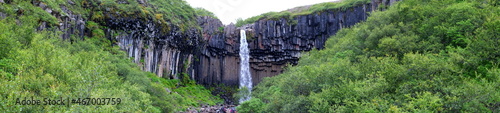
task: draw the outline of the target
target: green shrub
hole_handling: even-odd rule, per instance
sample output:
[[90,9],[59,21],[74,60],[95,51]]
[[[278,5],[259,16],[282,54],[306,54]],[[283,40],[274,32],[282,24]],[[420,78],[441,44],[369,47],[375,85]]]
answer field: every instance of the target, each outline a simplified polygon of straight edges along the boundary
[[237,111],[239,112],[246,113],[261,113],[265,111],[261,111],[263,108],[264,103],[259,99],[257,98],[253,98],[249,100],[242,103],[237,107]]
[[[429,112],[496,112],[500,111],[499,102],[499,80],[498,67],[500,63],[498,50],[499,22],[499,10],[495,5],[486,2],[445,0],[437,1],[404,0],[390,7],[385,11],[372,13],[366,22],[362,22],[350,28],[340,30],[336,35],[327,40],[324,50],[314,50],[303,54],[298,65],[288,69],[282,74],[274,77],[266,78],[254,88],[253,101],[241,103],[255,111],[274,112]],[[239,108],[243,110],[251,110],[246,108]]]

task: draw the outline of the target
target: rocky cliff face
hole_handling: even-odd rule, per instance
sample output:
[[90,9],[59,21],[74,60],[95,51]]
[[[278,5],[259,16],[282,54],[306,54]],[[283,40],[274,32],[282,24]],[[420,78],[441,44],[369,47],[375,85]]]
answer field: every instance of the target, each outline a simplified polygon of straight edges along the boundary
[[267,77],[276,75],[282,72],[283,67],[287,64],[296,65],[301,55],[301,52],[309,51],[313,49],[323,49],[325,43],[328,38],[336,33],[340,29],[351,26],[366,19],[368,12],[372,12],[371,4],[365,4],[350,8],[345,11],[328,11],[316,14],[300,16],[296,17],[297,24],[296,25],[288,23],[286,19],[274,20],[265,20],[259,21],[251,25],[245,27],[251,35],[250,39],[251,57],[251,67],[254,80],[254,83],[261,81],[263,77]]
[[249,41],[250,55],[251,55],[250,62],[253,84],[260,82],[263,78],[277,75],[283,72],[283,68],[287,65],[296,65],[302,53],[314,49],[323,49],[325,41],[331,36],[336,34],[337,31],[343,28],[349,27],[359,22],[366,20],[368,13],[374,11],[382,4],[386,6],[394,3],[397,0],[372,0],[372,3],[354,6],[344,11],[336,10],[331,10],[315,14],[298,16],[293,19],[298,23],[289,23],[287,19],[271,20],[261,20],[254,23],[237,28],[233,25],[225,26],[224,32],[209,32],[218,27],[222,27],[222,24],[210,24],[211,20],[207,22],[201,27],[205,30],[202,38],[209,43],[202,46],[202,50],[199,62],[195,63],[198,68],[195,79],[200,83],[204,84],[223,83],[229,85],[238,85],[239,69],[239,38],[240,29],[245,29]]
[[198,21],[203,30],[203,35],[202,33],[204,43],[200,45],[200,53],[196,55],[198,59],[197,59],[194,64],[196,72],[194,77],[197,82],[203,84],[218,84],[222,83],[228,85],[237,85],[239,82],[239,61],[240,61],[238,52],[239,48],[239,43],[238,41],[239,33],[232,32],[236,30],[235,25],[230,25],[225,27],[218,19],[214,19],[209,17],[201,17]]
[[130,19],[110,19],[106,21],[111,27],[107,30],[107,34],[119,34],[115,37],[121,49],[127,52],[129,57],[133,58],[133,62],[134,62],[141,66],[144,71],[156,73],[158,76],[177,79],[182,72],[189,74],[193,74],[193,67],[190,65],[193,61],[193,55],[197,49],[199,42],[200,35],[199,30],[193,28],[188,30],[189,31],[182,32],[175,26],[171,26],[172,30],[165,32],[160,31],[160,26],[155,24],[152,22]]
[[[285,19],[271,20],[261,20],[254,23],[237,28],[233,25],[224,26],[219,20],[209,17],[198,17],[197,21],[202,30],[195,28],[191,28],[184,31],[173,25],[168,26],[169,31],[162,31],[163,26],[146,19],[115,17],[115,14],[105,13],[108,17],[100,23],[108,27],[105,30],[106,37],[113,41],[123,50],[127,52],[128,56],[145,71],[152,72],[161,77],[176,79],[180,78],[182,73],[187,74],[191,79],[195,79],[199,83],[207,85],[214,84],[239,85],[239,47],[240,29],[245,29],[249,41],[250,55],[250,62],[253,84],[260,82],[262,78],[276,75],[283,72],[283,67],[289,64],[296,65],[301,55],[301,52],[309,51],[313,49],[322,49],[327,38],[334,34],[339,30],[353,25],[366,19],[369,12],[376,10],[382,3],[385,6],[393,4],[396,0],[372,0],[371,3],[359,5],[349,8],[345,11],[335,10],[326,11],[309,15],[298,16],[294,18],[295,23],[288,23],[289,21]],[[80,15],[74,14],[64,6],[61,6],[64,15],[49,8],[44,4],[36,1],[34,4],[56,17],[60,23],[55,26],[42,22],[38,30],[55,27],[64,33],[60,36],[64,39],[70,39],[71,34],[83,38],[89,31],[85,28],[86,20]],[[139,0],[143,3],[148,1]],[[4,13],[0,13],[1,18]]]

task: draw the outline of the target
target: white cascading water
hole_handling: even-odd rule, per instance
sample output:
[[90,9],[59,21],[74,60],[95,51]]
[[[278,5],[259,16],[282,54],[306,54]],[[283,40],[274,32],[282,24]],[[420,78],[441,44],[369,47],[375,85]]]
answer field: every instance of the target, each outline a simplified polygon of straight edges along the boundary
[[243,94],[239,101],[241,103],[251,98],[250,96],[252,88],[252,81],[251,74],[249,70],[249,51],[248,44],[246,38],[246,34],[245,30],[241,30],[240,33],[240,49],[239,53],[241,61],[240,64],[240,74],[239,78],[240,84],[239,88],[241,89],[245,87],[249,90],[245,93],[240,93]]

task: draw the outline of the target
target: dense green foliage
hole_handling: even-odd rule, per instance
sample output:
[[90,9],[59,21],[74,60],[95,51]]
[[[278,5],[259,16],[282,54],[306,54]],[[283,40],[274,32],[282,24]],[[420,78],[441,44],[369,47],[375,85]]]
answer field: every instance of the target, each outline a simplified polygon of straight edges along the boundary
[[[52,112],[56,111],[83,112],[95,111],[104,112],[172,112],[186,110],[189,106],[212,105],[222,102],[219,98],[211,95],[210,91],[190,80],[172,80],[158,77],[151,73],[141,71],[117,46],[112,46],[112,42],[104,37],[104,27],[93,21],[88,21],[85,28],[90,31],[89,35],[80,40],[76,37],[72,37],[73,41],[64,41],[60,39],[61,31],[50,29],[42,31],[36,31],[36,27],[40,26],[42,21],[57,23],[57,19],[46,12],[27,1],[13,1],[7,4],[0,4],[0,11],[9,16],[0,19],[0,111],[7,112]],[[23,99],[26,97],[41,100],[45,98],[53,99],[82,98],[121,98],[121,105],[79,105],[75,104],[63,106],[53,105],[15,105],[17,98]],[[58,7],[50,2],[56,2],[47,0],[48,6],[53,7]],[[59,0],[61,4],[67,0]],[[128,0],[132,2],[137,0]]]
[[351,28],[343,29],[329,39],[326,44],[324,50],[316,50],[303,54],[298,66],[290,67],[283,74],[265,79],[255,87],[252,99],[241,104],[238,111],[255,112],[354,112],[500,112],[500,9],[498,2],[494,0],[405,0],[392,6],[386,11],[373,13],[366,21],[356,25]]
[[244,20],[240,18],[235,21],[238,23],[234,24],[238,27],[239,27],[243,25],[250,24],[260,20],[277,20],[283,18],[288,20],[290,24],[297,24],[293,20],[294,17],[301,15],[306,15],[323,12],[329,10],[336,10],[343,11],[348,9],[349,8],[357,5],[369,3],[370,0],[342,0],[342,2],[328,2],[317,4],[315,4],[311,6],[304,6],[284,11],[278,12],[270,12],[248,18]]

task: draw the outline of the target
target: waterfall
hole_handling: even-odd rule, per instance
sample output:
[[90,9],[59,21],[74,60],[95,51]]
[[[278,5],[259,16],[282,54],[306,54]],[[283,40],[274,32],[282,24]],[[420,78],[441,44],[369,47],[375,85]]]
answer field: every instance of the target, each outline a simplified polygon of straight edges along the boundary
[[250,96],[252,88],[252,80],[251,75],[249,69],[249,52],[248,43],[247,43],[245,30],[241,30],[240,33],[240,49],[239,53],[241,61],[240,62],[240,72],[239,81],[240,85],[239,88],[241,89],[245,87],[248,89],[248,92],[244,91],[240,91],[240,94],[243,94],[239,101],[241,103],[245,101],[250,99]]

